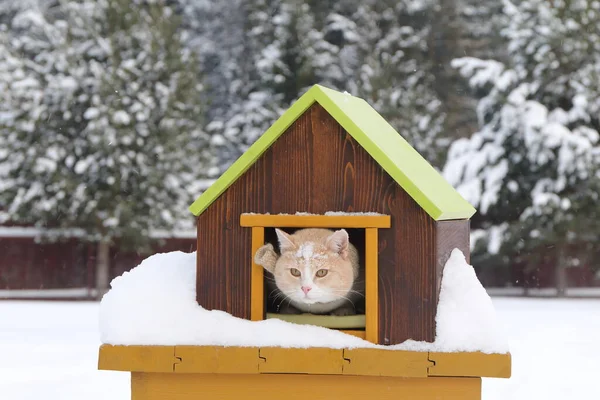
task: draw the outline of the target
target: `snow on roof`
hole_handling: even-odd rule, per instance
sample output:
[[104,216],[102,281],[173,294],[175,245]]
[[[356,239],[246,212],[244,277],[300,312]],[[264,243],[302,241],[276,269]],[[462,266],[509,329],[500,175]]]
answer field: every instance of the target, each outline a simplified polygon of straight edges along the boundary
[[480,351],[488,353],[508,353],[507,343],[502,335],[497,322],[491,300],[459,250],[454,250],[444,270],[437,319],[437,335],[434,343],[410,341],[392,346],[378,346],[356,337],[341,332],[320,327],[294,324],[274,319],[255,322],[234,317],[226,312],[216,310],[208,311],[196,303],[196,274],[195,253],[176,252],[156,254],[144,260],[140,265],[112,281],[110,290],[103,298],[100,307],[100,323],[101,339],[103,343],[118,345],[203,345],[257,347],[273,346],[303,348],[314,347],[347,348],[375,347],[388,349],[426,351]]

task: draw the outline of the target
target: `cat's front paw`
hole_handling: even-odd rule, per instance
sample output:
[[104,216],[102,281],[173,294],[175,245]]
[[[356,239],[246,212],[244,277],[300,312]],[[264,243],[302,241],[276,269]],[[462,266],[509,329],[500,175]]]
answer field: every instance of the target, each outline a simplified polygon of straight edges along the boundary
[[342,306],[330,312],[330,315],[339,316],[357,315],[353,306],[349,305],[350,306]]

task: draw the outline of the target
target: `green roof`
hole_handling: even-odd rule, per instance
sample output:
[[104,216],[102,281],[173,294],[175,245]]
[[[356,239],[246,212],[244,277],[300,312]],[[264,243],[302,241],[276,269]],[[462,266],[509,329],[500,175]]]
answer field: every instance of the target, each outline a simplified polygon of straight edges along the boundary
[[394,129],[381,115],[362,99],[317,85],[315,85],[302,96],[234,163],[189,208],[192,213],[197,216],[205,210],[263,154],[286,130],[301,115],[315,102],[321,105],[375,160],[434,220],[468,219],[477,211]]

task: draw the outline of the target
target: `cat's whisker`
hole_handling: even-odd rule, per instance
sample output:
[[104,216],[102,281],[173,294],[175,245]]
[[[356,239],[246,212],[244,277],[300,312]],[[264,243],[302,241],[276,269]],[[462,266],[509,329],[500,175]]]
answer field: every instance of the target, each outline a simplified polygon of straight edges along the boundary
[[341,293],[346,293],[350,294],[350,293],[359,295],[363,297],[365,297],[365,295],[359,291],[353,290],[341,290],[331,289],[330,292],[334,293],[343,292]]
[[344,296],[338,296],[341,298],[349,302],[350,304],[356,313],[356,307],[354,303],[348,298]]
[[275,297],[274,295],[273,299],[276,300],[280,297],[283,296],[283,293],[282,293],[276,289],[270,293],[268,297],[269,297],[270,299],[275,292]]
[[[279,292],[277,292],[273,298],[273,300],[277,300],[279,297],[283,296],[283,294]],[[269,299],[271,296],[272,295],[269,295]]]
[[355,290],[350,290],[348,293],[356,294],[362,297],[365,297],[365,294],[359,291]]
[[291,305],[291,301],[292,301],[291,297],[286,295],[284,299],[283,299],[279,305],[280,308],[284,303],[286,301],[284,300],[288,300],[288,306]]

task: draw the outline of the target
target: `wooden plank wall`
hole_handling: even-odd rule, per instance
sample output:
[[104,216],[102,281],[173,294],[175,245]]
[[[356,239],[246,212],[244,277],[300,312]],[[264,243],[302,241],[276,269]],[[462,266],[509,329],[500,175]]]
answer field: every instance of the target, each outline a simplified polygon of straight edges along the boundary
[[373,211],[392,215],[392,228],[379,230],[379,309],[380,321],[379,344],[393,344],[409,339],[433,341],[435,332],[435,312],[437,304],[437,249],[440,245],[438,226],[391,178],[341,126],[319,104],[314,104],[222,195],[198,218],[198,247],[197,300],[204,308],[224,310],[238,317],[250,319],[251,228],[240,228],[239,217],[244,212],[266,213],[284,213],[307,212],[320,214],[329,211],[362,212]]
[[436,250],[436,270],[437,292],[439,296],[444,266],[450,255],[453,249],[457,248],[462,251],[466,258],[467,262],[470,262],[470,220],[454,220],[452,221],[438,221],[436,235],[437,239]]

